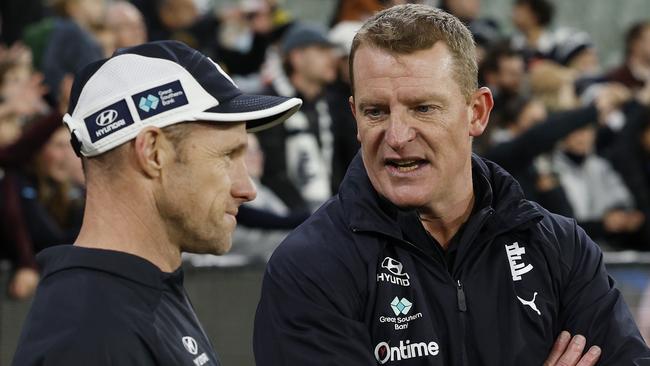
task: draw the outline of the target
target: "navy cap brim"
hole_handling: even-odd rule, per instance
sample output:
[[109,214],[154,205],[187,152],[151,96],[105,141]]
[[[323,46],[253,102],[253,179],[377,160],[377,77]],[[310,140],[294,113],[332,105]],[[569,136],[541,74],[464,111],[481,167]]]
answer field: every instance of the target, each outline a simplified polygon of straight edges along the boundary
[[274,126],[281,123],[295,113],[302,106],[302,101],[298,98],[293,98],[277,96],[241,94],[205,111],[200,115],[201,119],[212,121],[225,122],[246,122],[246,129],[250,132],[257,132]]

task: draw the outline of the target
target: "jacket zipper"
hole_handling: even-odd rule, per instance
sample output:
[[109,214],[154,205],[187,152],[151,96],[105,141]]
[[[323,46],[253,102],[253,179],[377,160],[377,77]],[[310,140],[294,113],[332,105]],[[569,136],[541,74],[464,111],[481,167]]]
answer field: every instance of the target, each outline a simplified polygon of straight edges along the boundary
[[460,331],[461,335],[460,339],[461,347],[461,353],[462,365],[468,365],[468,361],[466,345],[465,339],[466,335],[466,315],[467,309],[465,293],[464,291],[462,282],[459,280],[457,280],[457,297],[459,313]]

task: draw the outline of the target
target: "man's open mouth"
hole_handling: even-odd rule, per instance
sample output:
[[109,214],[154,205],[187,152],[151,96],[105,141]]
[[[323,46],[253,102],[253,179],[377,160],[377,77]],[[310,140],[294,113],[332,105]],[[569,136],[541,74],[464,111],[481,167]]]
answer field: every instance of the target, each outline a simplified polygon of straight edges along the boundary
[[426,164],[428,164],[428,161],[424,159],[385,159],[385,163],[387,166],[395,168],[398,172],[410,172],[416,170]]

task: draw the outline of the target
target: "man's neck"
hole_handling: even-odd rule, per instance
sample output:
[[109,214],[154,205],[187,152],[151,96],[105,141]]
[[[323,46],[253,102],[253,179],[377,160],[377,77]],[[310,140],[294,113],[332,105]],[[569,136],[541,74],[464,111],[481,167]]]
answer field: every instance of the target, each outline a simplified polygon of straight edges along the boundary
[[473,184],[470,171],[469,177],[464,180],[458,194],[454,195],[449,199],[444,202],[437,202],[431,207],[419,211],[419,216],[424,227],[435,240],[446,250],[451,240],[469,218],[473,210],[475,199],[473,188]]
[[317,82],[308,79],[301,75],[296,73],[297,74],[292,75],[290,79],[293,86],[306,100],[311,101],[315,100],[321,94],[323,89],[323,85]]
[[[146,214],[148,208],[156,209],[145,202],[134,202],[130,199],[138,195],[132,195],[128,198],[118,195],[106,195],[89,191],[87,197],[83,223],[80,233],[74,244],[78,246],[101,249],[106,249],[124,252],[141,257],[149,261],[165,272],[171,272],[177,269],[181,263],[181,255],[180,248],[171,242],[164,228],[164,224],[158,215]],[[115,197],[110,203],[106,203],[106,197]]]

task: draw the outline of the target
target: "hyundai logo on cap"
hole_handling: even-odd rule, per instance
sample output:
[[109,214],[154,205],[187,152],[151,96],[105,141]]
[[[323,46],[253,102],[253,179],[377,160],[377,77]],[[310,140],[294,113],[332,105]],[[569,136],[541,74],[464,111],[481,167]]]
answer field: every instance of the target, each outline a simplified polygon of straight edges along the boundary
[[118,112],[112,109],[110,109],[102,112],[96,117],[95,121],[97,125],[102,127],[108,125],[112,123],[116,120],[118,116]]
[[116,132],[134,123],[126,101],[123,99],[95,113],[84,119],[84,120],[90,139],[93,143],[112,135]]

